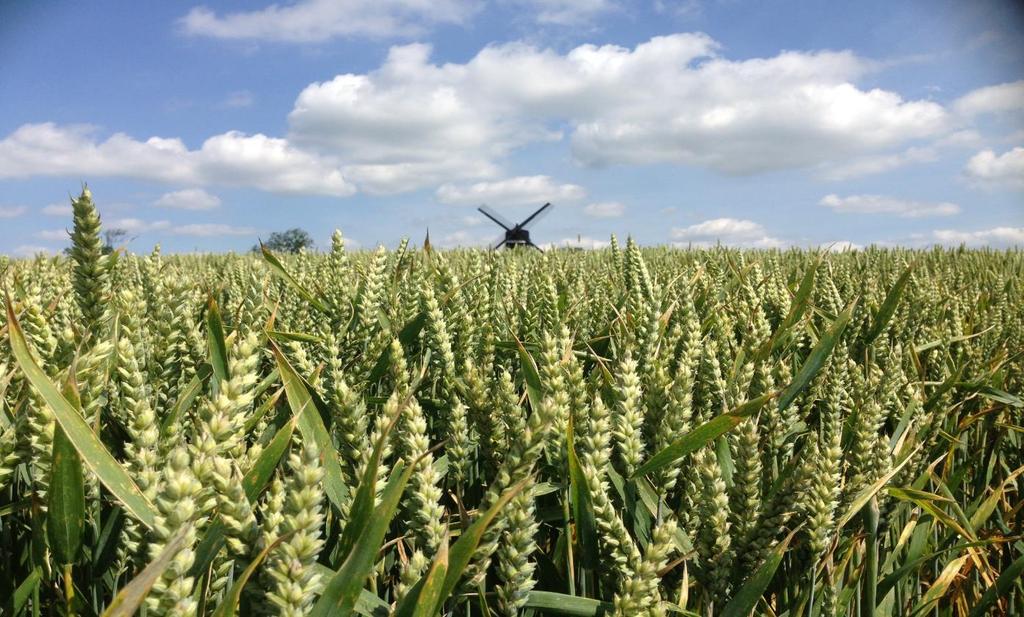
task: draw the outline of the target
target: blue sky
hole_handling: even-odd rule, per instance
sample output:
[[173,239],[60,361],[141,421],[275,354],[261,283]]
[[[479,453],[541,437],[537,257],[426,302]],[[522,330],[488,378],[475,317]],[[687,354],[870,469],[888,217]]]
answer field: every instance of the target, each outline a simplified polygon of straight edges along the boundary
[[404,235],[419,241],[428,227],[434,244],[469,245],[492,241],[498,230],[474,211],[483,202],[515,220],[548,200],[557,207],[534,231],[535,241],[600,246],[612,232],[648,244],[724,243],[752,247],[886,244],[1024,246],[1024,11],[1015,2],[798,2],[558,0],[302,0],[279,3],[0,2],[0,241],[0,253],[22,255],[62,248],[70,221],[68,197],[88,181],[106,224],[128,230],[131,251],[242,251],[274,230],[303,226],[325,247],[333,228],[341,228],[353,246],[394,245]]

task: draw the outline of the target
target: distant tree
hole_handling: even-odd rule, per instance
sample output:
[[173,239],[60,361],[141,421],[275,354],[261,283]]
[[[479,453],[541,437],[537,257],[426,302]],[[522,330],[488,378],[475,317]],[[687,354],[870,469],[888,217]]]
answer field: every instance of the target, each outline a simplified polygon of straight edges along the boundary
[[[101,249],[101,254],[106,255],[112,253],[116,249],[116,245],[124,239],[128,233],[126,230],[119,228],[113,228],[102,231],[102,235],[104,240]],[[68,246],[63,249],[64,255],[71,255],[72,246]]]
[[103,231],[104,243],[102,250],[102,254],[110,254],[116,249],[116,245],[126,237],[128,233],[126,230],[119,228],[112,228]]
[[[268,239],[263,244],[267,249],[275,252],[296,253],[313,248],[314,242],[309,233],[300,228],[293,228],[282,232],[273,232]],[[259,253],[259,245],[255,245],[252,250]]]

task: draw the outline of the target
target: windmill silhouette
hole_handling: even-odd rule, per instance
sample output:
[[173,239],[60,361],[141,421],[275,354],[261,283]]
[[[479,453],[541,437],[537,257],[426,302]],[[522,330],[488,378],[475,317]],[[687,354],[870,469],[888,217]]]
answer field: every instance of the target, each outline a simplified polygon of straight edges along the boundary
[[477,209],[483,214],[505,230],[504,234],[490,245],[493,250],[501,247],[514,248],[529,246],[543,252],[530,238],[529,228],[549,212],[553,207],[549,201],[520,223],[513,224],[492,209],[484,204]]

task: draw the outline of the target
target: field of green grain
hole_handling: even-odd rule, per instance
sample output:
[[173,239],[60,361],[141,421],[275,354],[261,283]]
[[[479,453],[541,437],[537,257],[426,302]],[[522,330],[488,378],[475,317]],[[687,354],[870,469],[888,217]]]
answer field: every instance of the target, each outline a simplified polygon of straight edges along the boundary
[[67,256],[0,261],[7,302],[0,332],[0,615],[718,615],[823,616],[1024,614],[1024,504],[1020,491],[1024,469],[1024,253],[1017,251],[872,249],[841,253],[641,248],[630,242],[599,251],[430,251],[403,244],[396,249],[348,253],[338,232],[328,253],[179,256],[103,254],[98,216],[87,192],[74,201],[72,249]]

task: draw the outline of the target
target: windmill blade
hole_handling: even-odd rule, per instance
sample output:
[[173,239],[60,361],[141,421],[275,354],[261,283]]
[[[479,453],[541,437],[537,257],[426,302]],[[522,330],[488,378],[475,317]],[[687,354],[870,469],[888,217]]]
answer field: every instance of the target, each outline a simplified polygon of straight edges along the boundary
[[492,250],[497,249],[504,245],[507,241],[507,236],[503,235],[489,244],[489,248]]
[[477,210],[506,230],[510,230],[514,225],[492,209],[485,205],[481,205]]
[[527,241],[528,246],[530,246],[538,250],[539,252],[544,253],[544,250],[542,249],[531,241]]
[[528,229],[530,225],[538,221],[549,213],[553,207],[551,203],[548,202],[517,226],[521,229]]

